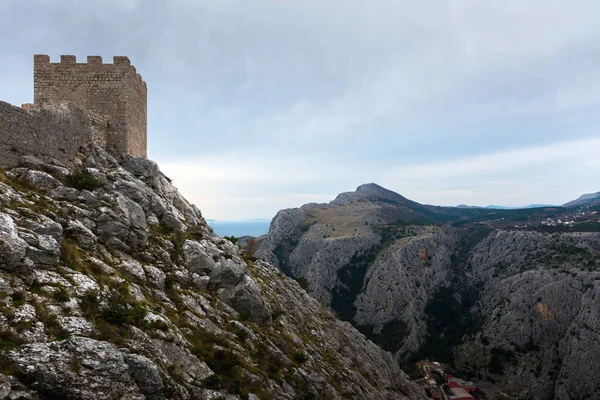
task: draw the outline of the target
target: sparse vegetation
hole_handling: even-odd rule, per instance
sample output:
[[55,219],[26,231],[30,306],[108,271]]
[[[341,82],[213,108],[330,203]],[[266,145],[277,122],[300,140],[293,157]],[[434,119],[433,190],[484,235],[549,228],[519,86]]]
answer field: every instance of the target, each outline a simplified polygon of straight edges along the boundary
[[61,287],[52,294],[53,299],[59,303],[63,303],[69,301],[70,297],[66,289]]
[[229,241],[234,244],[237,244],[238,240],[238,238],[232,235],[233,236],[224,236],[223,238]]
[[14,375],[17,371],[14,362],[4,354],[0,354],[0,373],[6,376]]
[[304,277],[300,277],[296,278],[296,280],[299,284],[302,289],[306,290],[308,287],[308,282],[306,278]]
[[0,351],[11,350],[19,346],[24,343],[23,339],[18,335],[7,329],[0,329]]
[[43,323],[47,334],[59,340],[65,340],[71,336],[69,332],[62,328],[58,320],[58,316],[50,311],[43,303],[39,302],[35,302],[34,305],[36,313],[37,318]]
[[79,190],[85,190],[92,191],[99,188],[103,186],[101,182],[96,179],[93,175],[86,171],[82,170],[73,172],[66,177],[66,184],[70,186]]
[[297,351],[293,353],[292,357],[294,361],[301,364],[302,363],[306,362],[308,359],[307,355],[301,352]]
[[70,239],[64,238],[61,245],[61,250],[60,259],[63,264],[68,268],[75,270],[81,270],[83,265],[82,260],[82,256],[81,251]]

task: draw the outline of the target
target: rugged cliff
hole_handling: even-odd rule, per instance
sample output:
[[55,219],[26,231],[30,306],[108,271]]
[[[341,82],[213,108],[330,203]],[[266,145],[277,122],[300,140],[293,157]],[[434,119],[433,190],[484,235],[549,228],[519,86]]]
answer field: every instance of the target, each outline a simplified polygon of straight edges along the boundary
[[132,399],[215,399],[219,398],[300,399],[382,399],[423,398],[425,394],[408,380],[390,354],[380,349],[347,323],[338,320],[298,285],[269,264],[240,254],[234,245],[213,234],[204,221],[199,210],[184,199],[151,161],[129,157],[119,162],[97,147],[80,154],[79,168],[71,170],[26,156],[20,167],[0,171],[0,398]]
[[481,296],[476,308],[482,317],[481,331],[466,338],[463,344],[456,348],[457,364],[466,370],[484,371],[493,375],[509,390],[523,398],[596,399],[600,385],[600,344],[597,340],[600,336],[600,234],[587,232],[553,234],[536,232],[508,231],[495,231],[476,246],[470,254],[469,266],[475,278],[482,282]]
[[350,322],[383,348],[393,352],[404,363],[425,357],[454,363],[461,371],[494,379],[510,392],[523,398],[587,399],[596,396],[600,389],[598,353],[600,272],[600,224],[592,222],[556,227],[541,224],[550,218],[573,218],[574,210],[553,207],[525,210],[454,209],[421,205],[373,184],[360,186],[356,192],[344,193],[329,204],[310,204],[278,213],[257,255],[273,262],[289,275],[306,279],[309,292],[341,317]]

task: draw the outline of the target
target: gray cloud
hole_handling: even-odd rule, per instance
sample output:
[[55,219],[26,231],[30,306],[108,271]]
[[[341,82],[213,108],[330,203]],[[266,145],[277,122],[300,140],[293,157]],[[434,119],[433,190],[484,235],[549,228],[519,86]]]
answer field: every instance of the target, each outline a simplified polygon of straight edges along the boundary
[[[382,0],[353,4],[346,1],[213,0],[133,1],[3,1],[0,6],[3,59],[0,78],[1,99],[18,104],[32,100],[31,54],[49,53],[55,61],[60,54],[101,55],[108,60],[116,54],[128,54],[149,85],[149,155],[177,171],[176,181],[190,181],[180,166],[202,165],[202,173],[210,175],[204,160],[211,159],[215,168],[235,174],[227,165],[244,166],[243,161],[259,169],[261,177],[244,174],[248,182],[238,194],[238,179],[223,174],[218,181],[196,177],[203,185],[185,184],[184,192],[195,198],[208,216],[224,219],[232,212],[230,208],[201,204],[223,193],[248,205],[240,217],[269,217],[290,201],[336,193],[367,181],[385,181],[392,189],[430,203],[477,202],[474,190],[460,191],[461,187],[477,188],[477,183],[454,175],[442,183],[432,174],[421,178],[418,191],[400,172],[396,181],[389,172],[507,152],[519,151],[598,137],[600,94],[600,3],[593,1],[404,1]],[[504,171],[494,203],[558,202],[559,196],[549,196],[547,181],[572,189],[571,198],[582,190],[595,191],[594,183],[582,176],[556,181],[561,174],[536,164],[523,171]],[[261,207],[253,186],[272,196],[268,207]],[[284,179],[256,161],[262,157],[284,174]],[[501,195],[516,186],[524,188],[518,195]],[[570,160],[560,159],[558,164],[567,167]],[[278,206],[277,197],[288,199]]]

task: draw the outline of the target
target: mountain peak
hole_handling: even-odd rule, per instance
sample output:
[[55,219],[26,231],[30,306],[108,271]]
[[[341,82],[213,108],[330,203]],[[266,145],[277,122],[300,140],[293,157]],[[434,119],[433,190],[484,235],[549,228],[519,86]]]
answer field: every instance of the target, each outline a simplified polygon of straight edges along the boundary
[[375,183],[368,183],[358,186],[354,192],[345,192],[338,195],[330,204],[337,205],[343,205],[355,201],[372,201],[374,202],[379,201],[395,203],[407,206],[421,206],[420,204],[410,200],[393,191],[385,188]]
[[367,183],[365,184],[359,185],[356,190],[357,192],[362,191],[390,191],[375,183]]

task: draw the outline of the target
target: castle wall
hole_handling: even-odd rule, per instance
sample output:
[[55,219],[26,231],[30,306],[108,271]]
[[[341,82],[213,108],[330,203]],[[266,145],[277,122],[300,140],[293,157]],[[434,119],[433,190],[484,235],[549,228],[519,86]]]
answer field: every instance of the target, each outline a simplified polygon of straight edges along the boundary
[[0,167],[15,167],[21,160],[23,155],[32,155],[44,161],[57,163],[72,166],[81,148],[94,145],[106,148],[108,143],[109,123],[105,117],[78,108],[71,104],[61,104],[55,103],[41,108],[36,107],[29,111],[23,109],[4,102],[0,101]]
[[147,157],[147,89],[139,74],[135,73],[135,68],[132,67],[134,71],[130,71],[131,76],[124,80],[122,89],[126,97],[125,106],[125,113],[128,129],[127,153],[139,157]]
[[75,56],[61,56],[61,63],[51,63],[48,55],[34,55],[34,104],[41,107],[66,101],[70,102],[79,107],[105,117],[109,122],[111,129],[108,139],[108,150],[116,154],[130,154],[137,157],[146,157],[146,129],[147,111],[146,106],[147,92],[146,85],[127,57],[114,57],[113,64],[103,64],[101,57],[93,56],[87,57],[87,63],[77,63]]

